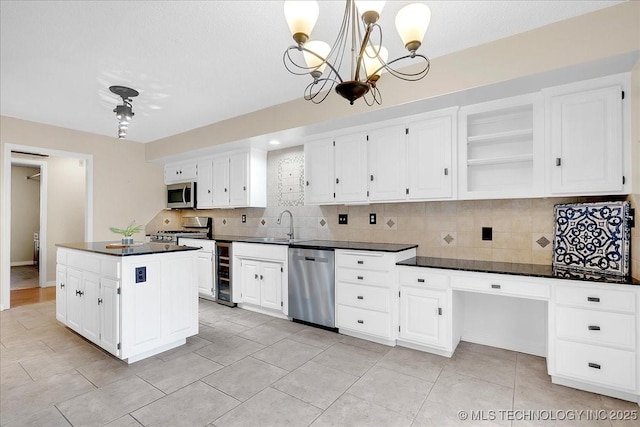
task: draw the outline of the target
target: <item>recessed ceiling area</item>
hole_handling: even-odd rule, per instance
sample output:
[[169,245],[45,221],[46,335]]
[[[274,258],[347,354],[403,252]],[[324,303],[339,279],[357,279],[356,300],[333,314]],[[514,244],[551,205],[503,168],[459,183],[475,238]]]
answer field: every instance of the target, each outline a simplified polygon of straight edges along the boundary
[[[1,1],[0,9],[0,114],[8,116],[117,138],[117,122],[113,110],[120,99],[108,90],[111,85],[133,87],[141,93],[133,102],[134,117],[127,132],[128,141],[149,142],[302,97],[304,88],[312,78],[288,74],[282,63],[283,51],[293,42],[284,18],[283,1]],[[431,9],[431,23],[420,51],[432,59],[440,56],[614,5],[621,1],[425,1]],[[333,42],[342,18],[344,1],[321,1],[319,18],[311,38]],[[383,41],[392,59],[405,51],[393,24],[397,11],[411,1],[388,1],[382,14]]]

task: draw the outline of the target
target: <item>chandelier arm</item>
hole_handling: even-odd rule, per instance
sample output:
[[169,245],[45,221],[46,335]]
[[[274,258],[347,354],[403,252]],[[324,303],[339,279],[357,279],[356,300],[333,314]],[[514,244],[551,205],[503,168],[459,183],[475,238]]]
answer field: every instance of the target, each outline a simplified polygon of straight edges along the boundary
[[365,52],[365,49],[369,41],[370,36],[372,29],[372,25],[367,25],[364,37],[362,42],[360,48],[358,55],[356,59],[356,68],[354,73],[353,80],[360,80],[359,75],[363,56]]
[[[315,104],[319,104],[325,100],[328,95],[331,91],[331,89],[336,82],[335,80],[329,79],[320,79],[311,83],[305,88],[305,92],[304,96],[305,100],[309,100],[315,103]],[[319,89],[313,90],[314,86],[318,84],[319,81],[324,81]],[[325,91],[322,89],[331,81],[331,85],[329,89]],[[322,94],[323,94],[319,100],[315,99]]]
[[[298,75],[306,75],[310,73],[311,67],[304,66],[300,65],[294,61],[290,54],[290,51],[295,50],[299,50],[297,46],[291,46],[283,53],[283,63],[285,67],[291,74]],[[289,65],[290,64],[299,69],[304,71],[297,71],[296,69],[292,69]]]
[[[415,81],[419,80],[428,74],[430,67],[430,63],[429,59],[425,56],[420,54],[416,54],[412,55],[410,54],[395,59],[384,64],[375,71],[372,75],[376,74],[383,69],[385,69],[391,74],[395,77],[399,78],[406,81]],[[424,68],[416,72],[408,73],[402,72],[395,69],[390,65],[408,58],[420,58],[425,61]]]

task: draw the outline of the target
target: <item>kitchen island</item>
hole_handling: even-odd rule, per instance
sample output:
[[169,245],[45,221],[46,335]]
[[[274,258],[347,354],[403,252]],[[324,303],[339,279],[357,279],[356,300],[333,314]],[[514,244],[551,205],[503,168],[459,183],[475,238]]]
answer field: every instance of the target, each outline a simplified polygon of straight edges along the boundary
[[117,357],[131,363],[184,344],[187,337],[198,334],[198,290],[194,275],[198,248],[160,243],[140,243],[124,247],[114,242],[57,243],[56,298],[56,318],[71,329]]

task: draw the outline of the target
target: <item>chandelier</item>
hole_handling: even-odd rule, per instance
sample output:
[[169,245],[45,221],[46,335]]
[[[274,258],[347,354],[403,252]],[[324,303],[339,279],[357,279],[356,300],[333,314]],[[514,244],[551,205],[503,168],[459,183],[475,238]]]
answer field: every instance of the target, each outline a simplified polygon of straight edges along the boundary
[[[286,69],[293,74],[298,75],[310,74],[313,80],[305,89],[304,98],[318,104],[325,100],[334,85],[336,92],[353,104],[356,99],[363,98],[368,105],[381,104],[382,99],[377,83],[384,71],[405,81],[416,81],[425,77],[430,70],[430,62],[427,57],[416,52],[421,45],[430,21],[431,11],[425,3],[412,3],[402,8],[395,17],[396,28],[409,54],[388,61],[388,50],[382,46],[382,29],[378,23],[385,1],[369,1],[347,0],[340,29],[332,46],[320,40],[310,40],[310,36],[319,14],[319,7],[317,1],[296,1],[286,0],[284,4],[284,14],[295,43],[284,51],[283,60]],[[401,72],[391,66],[403,60],[419,61],[421,66],[417,71]],[[340,75],[343,59],[347,51],[350,58],[350,73],[347,79]]]
[[121,139],[125,138],[129,123],[134,115],[132,108],[132,98],[138,96],[139,92],[134,89],[122,86],[110,86],[109,90],[122,98],[122,105],[117,105],[113,112],[116,112],[116,117],[119,123],[118,130],[118,138]]

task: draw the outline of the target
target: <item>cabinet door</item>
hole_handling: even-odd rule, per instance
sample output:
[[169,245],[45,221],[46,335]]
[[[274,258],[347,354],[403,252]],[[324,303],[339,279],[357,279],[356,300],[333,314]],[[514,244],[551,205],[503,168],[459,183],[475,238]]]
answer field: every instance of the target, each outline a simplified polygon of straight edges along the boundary
[[99,302],[100,322],[100,346],[114,355],[118,356],[119,330],[119,319],[120,313],[118,287],[119,289],[119,282],[115,280],[105,278],[101,278],[100,285],[100,298]]
[[247,184],[249,155],[248,153],[240,153],[229,156],[229,206],[245,206],[249,205]]
[[82,272],[71,268],[67,268],[67,281],[65,286],[67,294],[67,326],[81,334],[82,316],[82,297],[79,292],[82,292]]
[[406,154],[406,129],[402,126],[395,126],[372,131],[368,135],[369,198],[372,201],[393,201],[406,199],[406,178],[407,170],[406,165],[407,161]]
[[211,252],[205,251],[198,251],[196,272],[197,270],[197,279],[199,292],[206,295],[211,296],[213,292],[213,256]]
[[400,338],[426,345],[444,346],[446,338],[446,321],[441,313],[445,306],[447,292],[427,289],[408,287],[401,287],[400,306]]
[[452,160],[453,120],[452,116],[436,118],[414,123],[409,126],[408,143],[409,199],[429,199],[452,198]]
[[260,286],[260,273],[259,262],[247,260],[241,260],[242,282],[241,284],[242,288],[242,302],[257,305],[261,305]]
[[213,194],[212,190],[213,180],[213,175],[212,160],[207,160],[205,161],[201,161],[197,163],[197,169],[198,173],[197,182],[197,199],[196,197],[197,204],[197,208],[209,208],[213,206]]
[[173,183],[189,181],[195,181],[197,176],[197,167],[195,161],[191,161],[189,162],[177,163],[165,165],[164,172],[164,178],[165,184],[169,184]]
[[305,154],[305,204],[317,204],[330,203],[334,201],[334,184],[335,180],[334,171],[334,151],[333,140],[328,140],[305,144],[304,150]]
[[367,200],[367,177],[366,134],[355,134],[341,137],[335,140],[335,188],[335,202],[359,202]]
[[56,319],[61,322],[65,324],[67,323],[67,294],[66,290],[67,284],[67,267],[58,264],[56,268]]
[[618,192],[623,189],[623,175],[622,150],[623,143],[621,86],[614,86],[606,88],[554,97],[550,98],[550,112],[549,121],[552,158],[548,160],[551,168],[551,192],[555,194],[568,193],[584,194],[613,191]]
[[213,197],[212,201],[213,205],[217,207],[229,205],[229,157],[223,156],[224,157],[215,158],[212,164],[213,170],[212,174],[213,180]]
[[197,288],[194,282],[196,279],[195,266],[194,262],[186,262],[181,258],[170,258],[162,261],[162,285],[166,290],[162,298],[167,298],[163,315],[168,320],[167,329],[167,334],[170,338],[173,334],[179,337],[184,337],[186,332],[195,326],[195,333],[197,333],[198,299],[197,294]]
[[81,332],[84,337],[99,345],[100,343],[100,316],[98,308],[98,301],[100,297],[100,277],[95,274],[85,272],[82,273],[82,282],[83,294],[81,298],[82,314]]
[[262,262],[260,274],[261,288],[260,292],[261,300],[261,306],[267,308],[280,311],[282,307],[282,263]]

